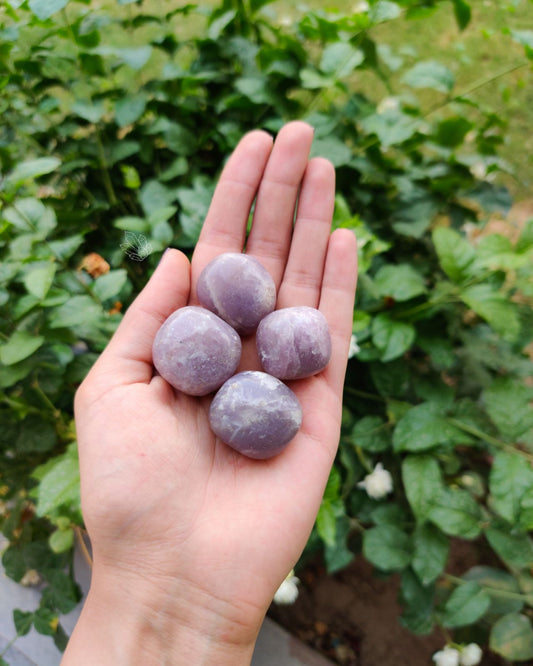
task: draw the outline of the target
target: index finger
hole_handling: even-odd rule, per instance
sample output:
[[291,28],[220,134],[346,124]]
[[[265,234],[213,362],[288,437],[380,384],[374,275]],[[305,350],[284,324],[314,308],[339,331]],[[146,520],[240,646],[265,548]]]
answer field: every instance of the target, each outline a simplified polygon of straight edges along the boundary
[[197,278],[204,267],[216,256],[225,252],[242,252],[244,246],[249,215],[273,145],[273,138],[267,133],[260,130],[254,130],[243,137],[232,154],[222,172],[197,244],[192,257],[192,289],[191,298],[195,299],[195,286]]

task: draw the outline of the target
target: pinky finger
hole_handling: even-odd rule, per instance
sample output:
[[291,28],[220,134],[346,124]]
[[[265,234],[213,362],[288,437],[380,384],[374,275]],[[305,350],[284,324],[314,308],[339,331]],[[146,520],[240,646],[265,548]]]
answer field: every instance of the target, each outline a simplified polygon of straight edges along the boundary
[[324,373],[328,382],[333,389],[340,392],[344,381],[353,322],[353,312],[357,279],[357,244],[355,236],[349,229],[338,229],[330,235],[323,277],[319,308],[326,318],[328,322],[332,339],[332,354],[330,363]]

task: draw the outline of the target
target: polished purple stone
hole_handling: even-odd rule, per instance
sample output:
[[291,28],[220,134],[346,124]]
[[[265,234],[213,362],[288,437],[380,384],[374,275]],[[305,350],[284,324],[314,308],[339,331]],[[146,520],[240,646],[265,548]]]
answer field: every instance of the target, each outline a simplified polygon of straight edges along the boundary
[[241,453],[251,458],[264,459],[274,456],[281,452],[293,438],[300,428],[302,417],[301,407],[295,395],[287,386],[277,379],[265,373],[256,371],[244,371],[230,378],[217,392],[210,407],[209,418],[212,430],[221,440]]
[[274,309],[276,301],[276,289],[273,279],[265,268],[257,259],[242,253],[226,253],[219,255],[206,266],[200,275],[197,284],[197,294],[199,303],[223,319],[242,335],[248,335],[254,332],[262,318]]
[[177,310],[167,318],[157,333],[152,348],[153,364],[161,376],[175,388],[190,395],[199,396],[206,395],[216,390],[230,377],[235,373],[241,358],[241,341],[234,329],[210,311],[197,306],[188,306]]
[[316,374],[327,366],[331,355],[331,339],[326,319],[319,310],[305,306],[298,306],[281,309],[273,312],[261,321],[257,330],[256,342],[260,361],[265,372],[283,380],[298,379]]

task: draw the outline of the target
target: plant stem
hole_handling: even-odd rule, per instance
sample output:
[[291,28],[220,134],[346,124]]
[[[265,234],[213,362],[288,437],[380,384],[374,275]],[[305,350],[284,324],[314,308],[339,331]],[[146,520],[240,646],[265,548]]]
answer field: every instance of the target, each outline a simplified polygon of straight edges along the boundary
[[112,205],[116,205],[118,202],[106,162],[104,149],[99,129],[97,124],[95,124],[95,132],[97,143],[99,164],[102,172],[103,181],[106,192]]
[[[525,602],[527,602],[529,595],[500,589],[481,582],[477,582],[481,587],[491,594],[505,598],[519,600]],[[445,573],[441,577],[457,585],[461,585],[469,581],[459,577]]]
[[447,417],[447,422],[469,434],[492,445],[505,450],[516,453],[533,462],[533,455],[516,447],[511,444],[496,438],[480,430],[474,426],[465,423],[452,417]]

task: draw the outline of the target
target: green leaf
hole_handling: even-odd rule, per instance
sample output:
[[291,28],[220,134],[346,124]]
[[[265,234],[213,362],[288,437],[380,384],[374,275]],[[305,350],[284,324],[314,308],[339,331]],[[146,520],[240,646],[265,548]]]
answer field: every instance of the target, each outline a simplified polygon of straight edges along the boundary
[[401,15],[401,7],[395,2],[391,2],[388,0],[377,0],[379,1],[371,5],[369,9],[369,18],[372,23],[379,23],[396,19]]
[[37,199],[29,197],[16,200],[16,203],[2,212],[3,217],[11,224],[23,231],[29,231],[35,233],[42,239],[57,226],[57,222],[54,210],[47,206]]
[[412,556],[412,550],[411,541],[408,535],[400,529],[394,526],[388,525],[381,525],[368,529],[364,532],[363,539],[363,553],[366,559],[379,569],[386,571],[394,571],[403,569],[410,564]]
[[475,250],[466,239],[457,232],[452,229],[444,227],[439,227],[433,231],[432,237],[441,267],[451,280],[455,282],[460,283],[471,276],[470,269],[475,259]]
[[63,304],[58,307],[51,313],[49,322],[50,328],[74,328],[88,324],[93,324],[99,320],[103,313],[102,308],[89,295],[76,295]]
[[451,628],[469,625],[477,621],[485,614],[489,607],[491,602],[489,595],[475,582],[471,581],[459,585],[452,593],[446,602],[441,619],[442,625],[447,628]]
[[7,177],[4,184],[6,189],[15,188],[22,184],[26,180],[36,178],[54,171],[61,164],[60,160],[54,157],[43,157],[19,163]]
[[410,370],[405,360],[400,358],[394,361],[386,363],[376,362],[370,364],[370,371],[372,380],[378,392],[385,397],[390,397],[401,398],[405,396],[405,392],[408,390],[410,378]]
[[69,0],[29,0],[28,5],[34,14],[41,20],[45,20],[49,18],[54,14],[63,9],[68,4]]
[[492,328],[506,340],[512,342],[516,339],[520,332],[521,327],[518,308],[516,304],[509,300],[507,296],[495,290],[488,284],[477,284],[466,288],[461,291],[460,296],[464,303],[490,324]]
[[[489,417],[503,435],[511,441],[517,440],[533,426],[533,411],[530,404],[530,397],[528,389],[523,383],[510,377],[500,377],[493,381],[491,385],[483,392],[482,399]],[[530,470],[530,466],[525,464],[525,469]],[[518,460],[514,466],[518,467]]]
[[336,537],[336,514],[334,506],[330,501],[326,500],[321,503],[317,516],[316,523],[318,533],[324,543],[331,546],[335,545]]
[[127,95],[116,102],[115,107],[115,117],[119,127],[123,127],[135,123],[144,113],[146,106],[146,96],[139,94],[134,95]]
[[471,8],[469,4],[464,0],[453,0],[455,18],[458,26],[461,31],[465,29],[470,22],[471,18]]
[[474,581],[484,588],[491,598],[490,612],[494,614],[499,615],[506,613],[520,611],[525,603],[519,597],[521,591],[516,579],[512,575],[505,571],[487,566],[475,566],[470,569],[463,575],[463,579],[467,581]]
[[384,363],[395,359],[399,357],[410,348],[416,337],[416,329],[410,324],[394,320],[384,313],[380,313],[372,320],[372,338],[375,345],[381,352],[381,361]]
[[25,612],[18,609],[13,609],[13,618],[15,626],[16,631],[18,636],[23,636],[28,634],[32,626],[34,617],[34,613],[30,612]]
[[346,542],[348,536],[352,529],[349,518],[339,510],[337,513],[337,517],[335,531],[335,542],[331,545],[325,542],[324,557],[328,573],[331,574],[344,568],[355,558],[354,554],[348,547]]
[[384,451],[390,448],[391,443],[390,438],[390,431],[384,420],[378,416],[365,416],[356,423],[352,429],[351,438],[354,445],[367,451],[375,453]]
[[506,659],[524,661],[533,658],[533,630],[529,618],[521,614],[515,613],[508,613],[502,617],[493,625],[490,636],[489,648]]
[[49,545],[52,551],[57,554],[65,552],[72,548],[74,541],[74,530],[70,528],[65,530],[59,529],[55,530],[49,537]]
[[34,621],[34,626],[37,632],[44,635],[53,636],[56,632],[58,624],[58,615],[45,607],[41,607],[35,612]]
[[310,156],[314,157],[320,156],[328,158],[336,168],[349,164],[352,158],[352,149],[335,136],[330,136],[332,137],[315,138],[312,144]]
[[467,134],[473,127],[473,123],[463,117],[457,116],[442,121],[437,125],[436,139],[439,144],[451,148],[456,148],[462,144]]
[[224,31],[227,26],[233,21],[237,14],[237,12],[234,8],[219,15],[213,20],[210,22],[208,30],[208,35],[211,40],[218,40]]
[[[367,134],[375,134],[378,138],[383,147],[388,147],[401,144],[415,135],[419,127],[419,120],[405,114],[401,111],[397,109],[392,109],[379,113],[370,114],[361,120],[361,125]],[[427,219],[428,226],[431,219]]]
[[463,442],[465,438],[461,430],[449,423],[442,414],[443,410],[439,403],[427,402],[411,408],[398,423],[393,434],[393,443],[395,451],[424,451],[444,444]]
[[181,208],[179,215],[179,221],[183,233],[179,238],[179,242],[184,246],[195,246],[208,211],[214,191],[214,183],[202,177],[196,177],[191,188],[180,187],[177,191],[178,200],[180,204]]
[[440,468],[437,460],[431,455],[408,455],[402,463],[402,480],[409,504],[418,522],[422,523],[428,518],[431,508],[442,491],[443,485]]
[[105,107],[103,102],[99,101],[94,102],[90,101],[78,100],[74,102],[71,108],[72,112],[90,123],[96,124],[101,120],[105,112]]
[[400,620],[402,625],[417,635],[422,635],[431,633],[434,623],[433,602],[435,591],[434,586],[423,586],[420,581],[411,569],[407,569],[401,573],[400,601],[404,608]]
[[449,539],[442,532],[432,525],[426,524],[417,527],[413,537],[414,551],[412,566],[420,581],[425,587],[435,581],[443,572],[448,558],[449,550]]
[[489,480],[490,500],[491,508],[510,523],[515,523],[518,519],[522,497],[529,491],[533,490],[533,470],[528,462],[520,454],[501,451],[495,455],[491,469]]
[[55,276],[57,265],[51,262],[47,262],[47,264],[33,269],[24,275],[23,282],[28,292],[40,300],[43,300],[46,296],[53,282]]
[[527,534],[512,534],[509,529],[500,529],[493,527],[488,527],[485,533],[487,539],[494,550],[505,563],[512,568],[530,568],[533,564],[533,544],[530,538]]
[[438,527],[446,534],[467,539],[475,539],[481,532],[482,527],[481,522],[482,517],[480,507],[469,492],[461,490],[443,490],[434,501],[428,513],[428,519]]
[[18,453],[23,454],[35,452],[43,452],[51,450],[55,445],[57,440],[55,428],[53,424],[45,420],[38,415],[30,414],[24,421],[15,443],[15,446]]
[[49,583],[49,587],[44,590],[42,594],[42,606],[52,611],[58,611],[63,614],[68,613],[76,606],[79,601],[79,590],[73,580],[65,573],[58,569],[53,569],[46,572],[46,577]]
[[124,285],[127,281],[128,277],[127,271],[124,269],[109,270],[109,272],[98,277],[92,286],[92,289],[96,296],[102,301],[112,298],[117,296]]
[[139,192],[139,199],[144,212],[147,217],[157,210],[161,208],[169,206],[176,198],[176,194],[172,190],[153,178],[144,184]]
[[356,49],[348,42],[339,41],[328,45],[323,52],[320,64],[320,69],[325,73],[331,75],[336,79],[340,79],[349,75],[357,67],[364,61],[364,54],[360,49]]
[[415,270],[410,264],[400,264],[396,265],[386,265],[380,268],[374,278],[374,284],[379,294],[383,297],[390,297],[397,301],[406,301],[422,294],[426,292],[425,280],[422,275]]
[[145,219],[140,217],[134,216],[126,216],[115,219],[112,225],[117,228],[125,231],[129,231],[139,233],[143,233],[149,231],[150,227],[149,222]]
[[452,91],[455,81],[452,71],[437,61],[430,60],[418,63],[404,74],[402,81],[408,85],[415,88],[429,88],[446,94]]
[[26,331],[15,331],[10,337],[7,342],[0,347],[0,361],[5,365],[13,365],[30,356],[38,349],[40,348],[45,341],[45,337],[32,334]]
[[77,455],[77,450],[75,444],[71,444],[65,453],[52,459],[47,464],[46,470],[41,477],[38,467],[33,476],[40,479],[37,491],[36,513],[40,516],[52,516],[64,506],[70,507],[72,506],[79,507],[80,499],[79,478],[79,469]]

